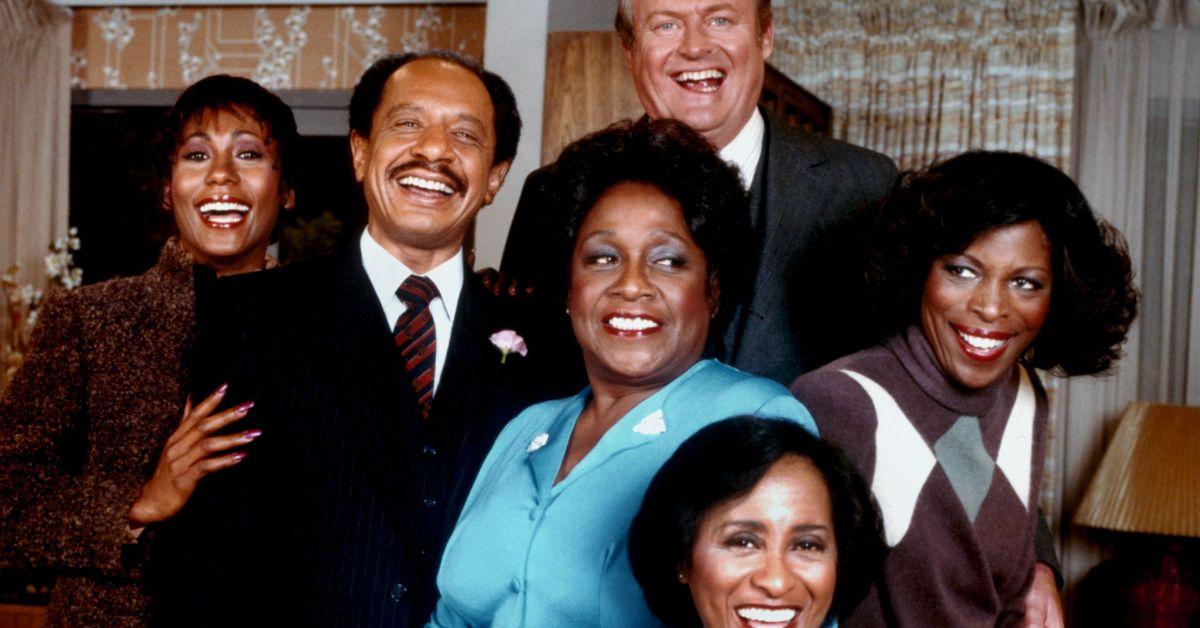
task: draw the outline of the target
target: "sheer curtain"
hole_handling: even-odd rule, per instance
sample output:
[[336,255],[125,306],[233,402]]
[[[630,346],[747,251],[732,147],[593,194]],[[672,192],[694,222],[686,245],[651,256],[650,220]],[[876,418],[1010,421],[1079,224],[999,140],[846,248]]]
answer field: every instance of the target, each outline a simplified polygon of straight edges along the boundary
[[1072,527],[1069,522],[1123,409],[1133,399],[1200,406],[1200,71],[1200,2],[1193,0],[1087,0],[1081,3],[1081,34],[1078,47],[1077,108],[1074,174],[1096,211],[1121,229],[1127,238],[1142,298],[1139,317],[1116,372],[1107,378],[1078,378],[1066,382],[1056,400],[1066,421],[1055,457],[1062,486],[1054,513],[1061,516],[1064,568],[1069,581],[1076,581],[1106,553],[1086,529]]
[[0,273],[14,263],[21,263],[20,282],[41,284],[44,276],[43,259],[52,240],[67,233],[68,224],[69,116],[70,112],[69,69],[71,15],[69,11],[38,0],[0,0],[0,97],[0,238]]
[[1076,0],[777,0],[774,4],[776,41],[771,63],[833,107],[835,136],[891,156],[902,169],[915,168],[972,148],[1023,151],[1065,168],[1069,164],[1073,97]]

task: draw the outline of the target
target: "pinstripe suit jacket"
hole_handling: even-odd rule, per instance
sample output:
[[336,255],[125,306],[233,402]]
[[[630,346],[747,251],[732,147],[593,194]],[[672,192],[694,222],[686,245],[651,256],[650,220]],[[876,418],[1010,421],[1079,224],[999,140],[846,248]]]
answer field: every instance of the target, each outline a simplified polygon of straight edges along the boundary
[[[408,376],[400,365],[383,312],[354,245],[335,257],[219,283],[219,311],[199,312],[201,349],[194,388],[198,395],[228,380],[227,406],[251,399],[256,405],[237,428],[260,427],[265,433],[247,449],[248,458],[235,468],[206,478],[181,517],[159,532],[157,566],[164,589],[158,623],[173,625],[227,623],[332,626],[418,625],[428,618],[436,599],[433,581],[443,545],[484,455],[503,425],[527,405],[565,392],[551,383],[548,347],[539,343],[538,326],[513,298],[493,296],[469,270],[458,305],[449,350],[430,421],[421,422]],[[529,357],[509,357],[504,365],[487,336],[503,327],[515,329],[529,341]]]

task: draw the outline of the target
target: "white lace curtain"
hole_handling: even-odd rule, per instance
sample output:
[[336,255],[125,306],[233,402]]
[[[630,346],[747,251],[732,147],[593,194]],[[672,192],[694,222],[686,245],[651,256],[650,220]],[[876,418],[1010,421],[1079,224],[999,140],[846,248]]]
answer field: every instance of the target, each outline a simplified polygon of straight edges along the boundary
[[71,16],[69,11],[38,0],[0,0],[0,153],[0,273],[14,263],[22,264],[20,281],[41,284],[43,276],[43,258],[52,239],[66,234],[68,218],[69,117],[70,111],[69,70]]
[[[1200,0],[1083,0],[1078,57],[1078,105],[1074,175],[1096,211],[1121,229],[1128,239],[1142,299],[1137,323],[1114,374],[1104,379],[1076,378],[1064,385],[1058,399],[1066,421],[1056,454],[1061,490],[1056,514],[1070,521],[1119,416],[1130,401],[1139,400],[1200,406],[1200,109]],[[1063,564],[1069,580],[1081,578],[1106,552],[1086,529],[1063,525]]]

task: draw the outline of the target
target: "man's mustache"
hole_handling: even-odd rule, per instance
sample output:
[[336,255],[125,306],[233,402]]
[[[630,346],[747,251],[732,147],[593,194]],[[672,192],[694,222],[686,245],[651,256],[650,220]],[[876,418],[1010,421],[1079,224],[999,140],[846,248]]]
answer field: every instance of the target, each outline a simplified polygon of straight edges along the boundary
[[402,173],[411,170],[423,170],[440,175],[450,180],[456,192],[460,192],[466,189],[467,185],[463,178],[449,168],[445,163],[439,162],[429,162],[418,160],[412,160],[390,167],[387,171],[387,175],[388,179],[396,179],[400,177]]

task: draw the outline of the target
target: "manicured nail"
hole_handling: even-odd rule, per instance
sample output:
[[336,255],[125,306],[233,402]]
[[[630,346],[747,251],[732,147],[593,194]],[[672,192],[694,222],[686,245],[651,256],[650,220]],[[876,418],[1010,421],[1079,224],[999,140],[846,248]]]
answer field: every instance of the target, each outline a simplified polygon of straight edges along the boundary
[[228,387],[228,383],[223,383],[216,391],[216,393],[220,395],[225,393]]
[[254,401],[249,401],[239,405],[235,408],[235,412],[239,414],[246,414],[254,405]]
[[262,430],[250,430],[242,433],[241,439],[247,441],[251,441],[257,438],[262,435]]
[[239,462],[245,458],[246,454],[243,452],[239,452],[232,454],[231,459],[235,462]]

